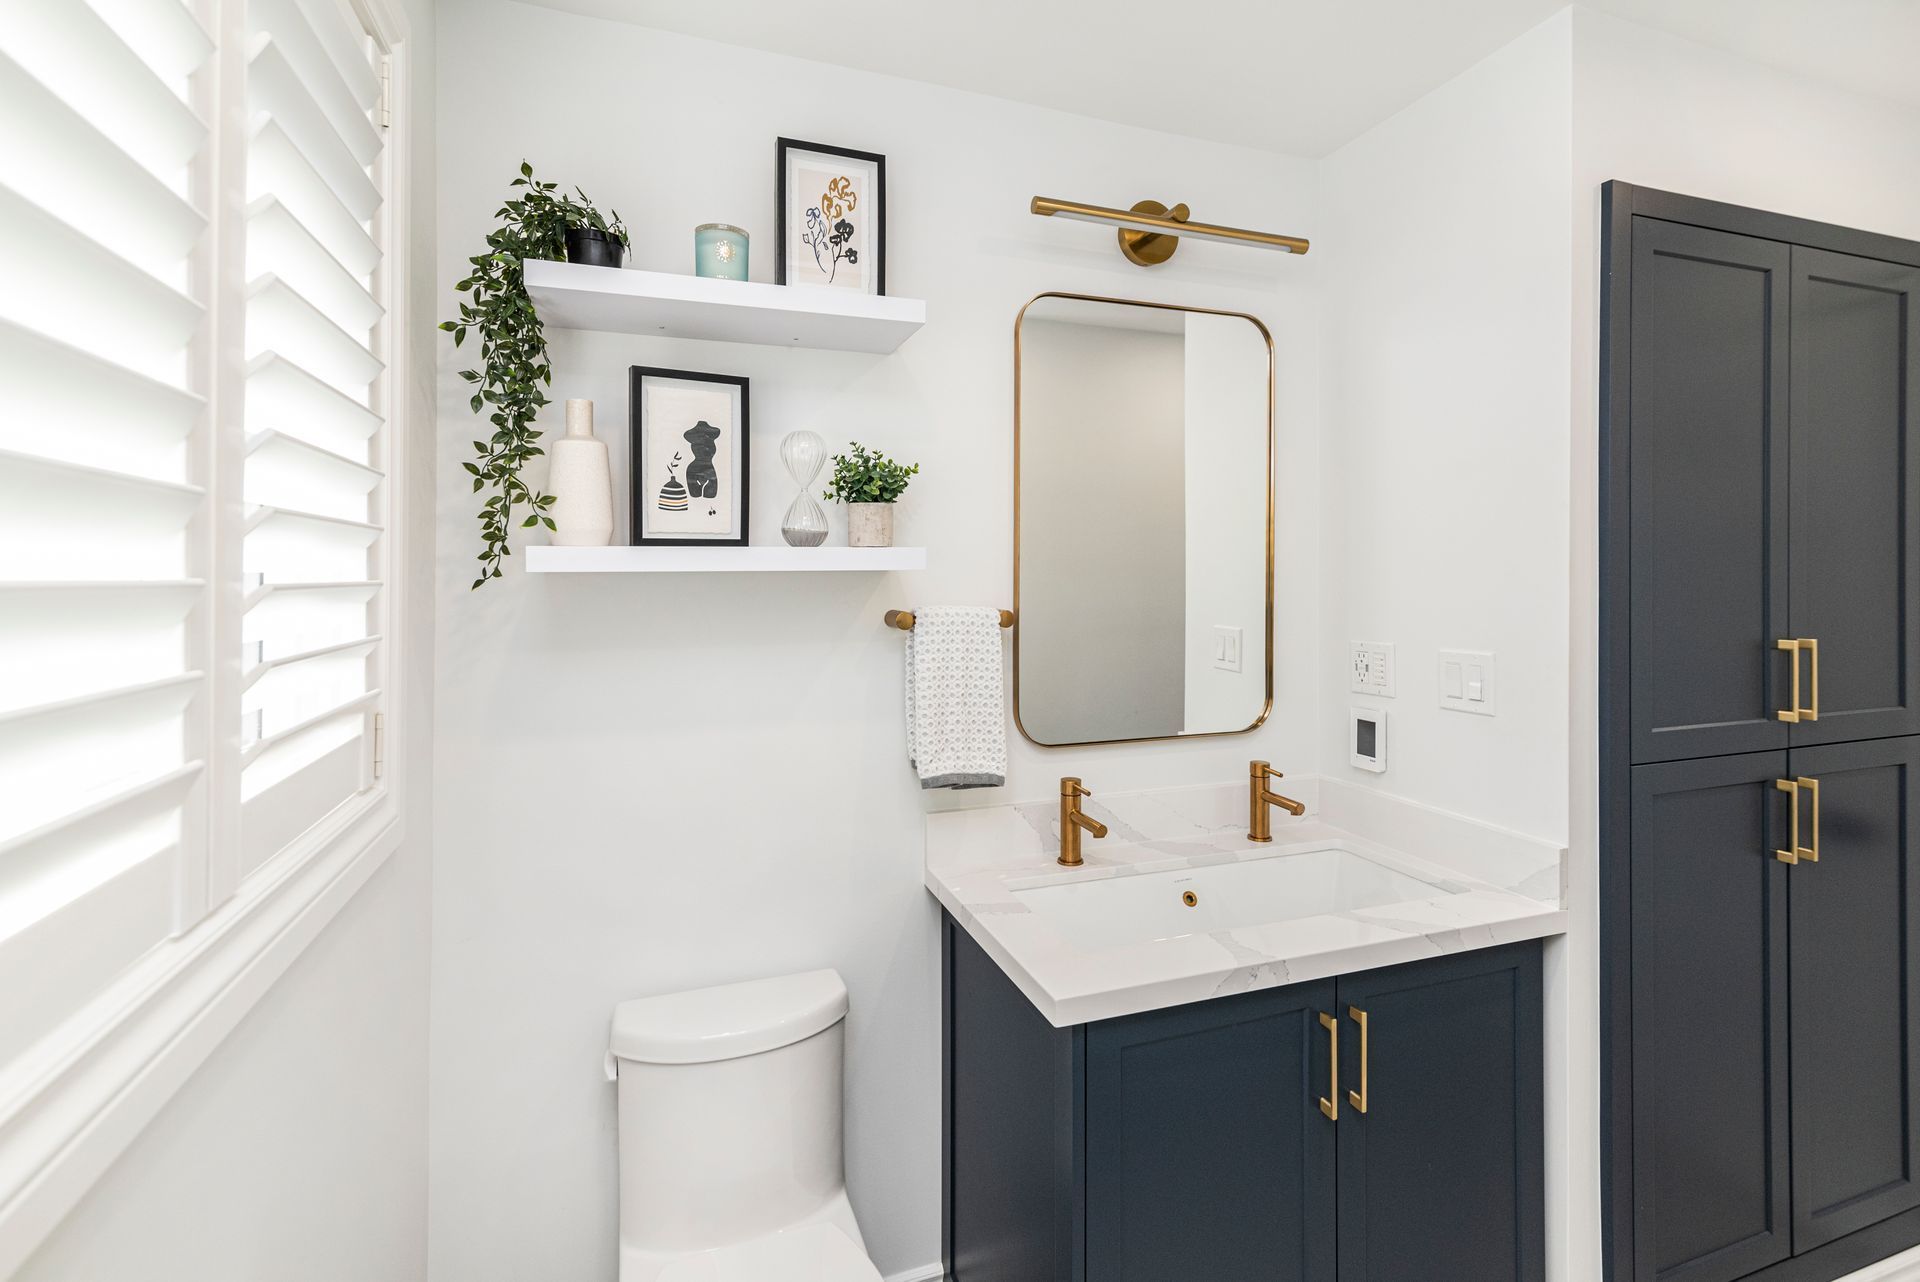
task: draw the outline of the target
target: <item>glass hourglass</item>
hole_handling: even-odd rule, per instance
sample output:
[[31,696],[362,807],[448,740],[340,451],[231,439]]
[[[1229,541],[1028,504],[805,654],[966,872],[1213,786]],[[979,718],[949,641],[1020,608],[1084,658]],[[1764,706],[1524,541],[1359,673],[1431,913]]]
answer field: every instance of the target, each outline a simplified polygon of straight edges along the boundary
[[798,547],[817,547],[827,539],[828,526],[825,512],[812,496],[811,490],[824,462],[824,441],[815,433],[806,429],[789,433],[781,442],[780,453],[784,465],[790,476],[799,487],[799,491],[783,517],[781,533],[788,545]]

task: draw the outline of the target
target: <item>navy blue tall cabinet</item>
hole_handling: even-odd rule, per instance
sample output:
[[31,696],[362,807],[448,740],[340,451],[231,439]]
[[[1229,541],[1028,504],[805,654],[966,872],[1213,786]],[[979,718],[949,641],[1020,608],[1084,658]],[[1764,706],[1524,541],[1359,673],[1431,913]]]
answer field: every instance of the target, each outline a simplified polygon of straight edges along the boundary
[[1825,1282],[1920,1242],[1920,978],[1915,771],[1920,762],[1920,423],[1920,244],[1611,182],[1604,190],[1601,448],[1601,884],[1606,1267],[1608,1282]]

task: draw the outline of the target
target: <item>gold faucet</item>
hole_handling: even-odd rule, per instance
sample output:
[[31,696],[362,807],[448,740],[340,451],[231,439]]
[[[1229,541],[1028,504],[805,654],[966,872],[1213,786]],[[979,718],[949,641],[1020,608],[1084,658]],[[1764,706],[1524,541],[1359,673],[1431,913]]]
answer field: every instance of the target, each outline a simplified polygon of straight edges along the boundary
[[1267,789],[1267,780],[1284,778],[1283,773],[1273,769],[1267,761],[1250,761],[1249,786],[1249,839],[1258,842],[1271,842],[1270,806],[1278,806],[1296,817],[1303,815],[1305,804]]
[[1109,830],[1104,824],[1085,815],[1080,809],[1080,798],[1092,795],[1091,791],[1085,788],[1078,777],[1063,777],[1060,782],[1060,853],[1057,861],[1061,866],[1075,867],[1083,865],[1080,846],[1083,828],[1095,838],[1104,838]]

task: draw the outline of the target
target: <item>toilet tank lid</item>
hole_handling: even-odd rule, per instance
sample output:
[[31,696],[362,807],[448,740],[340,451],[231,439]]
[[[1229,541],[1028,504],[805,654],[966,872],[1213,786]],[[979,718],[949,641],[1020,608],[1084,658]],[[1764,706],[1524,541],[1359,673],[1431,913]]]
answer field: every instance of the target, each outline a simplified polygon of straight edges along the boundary
[[612,1057],[634,1063],[689,1064],[739,1058],[794,1044],[827,1028],[845,1017],[848,1009],[847,991],[838,972],[826,969],[633,1000],[615,1006],[610,1045]]

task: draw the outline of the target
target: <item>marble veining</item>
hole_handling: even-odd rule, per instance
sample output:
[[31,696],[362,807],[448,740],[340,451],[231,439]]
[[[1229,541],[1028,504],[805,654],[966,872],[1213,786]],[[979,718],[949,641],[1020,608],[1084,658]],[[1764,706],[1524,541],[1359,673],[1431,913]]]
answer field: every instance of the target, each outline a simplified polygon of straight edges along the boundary
[[[1083,868],[1058,867],[1057,800],[935,813],[928,816],[925,882],[931,892],[1054,1025],[1062,1026],[1564,932],[1564,849],[1459,816],[1328,785],[1326,800],[1345,822],[1335,826],[1320,814],[1323,780],[1290,778],[1290,792],[1309,805],[1303,818],[1275,817],[1274,842],[1263,846],[1246,838],[1245,783],[1098,796],[1084,808],[1111,829],[1108,839],[1085,842]],[[1410,901],[1087,948],[1068,942],[1045,914],[1032,911],[1016,892],[1329,850],[1340,849],[1427,883],[1433,894]]]

